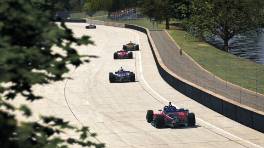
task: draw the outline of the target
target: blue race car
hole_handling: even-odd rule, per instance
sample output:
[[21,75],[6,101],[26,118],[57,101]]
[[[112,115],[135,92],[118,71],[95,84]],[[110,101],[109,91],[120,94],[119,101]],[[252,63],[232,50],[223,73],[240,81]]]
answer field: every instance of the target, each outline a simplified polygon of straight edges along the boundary
[[110,83],[119,82],[117,83],[128,82],[135,82],[135,74],[132,72],[123,70],[122,66],[119,70],[113,73],[111,71],[109,74],[109,79]]

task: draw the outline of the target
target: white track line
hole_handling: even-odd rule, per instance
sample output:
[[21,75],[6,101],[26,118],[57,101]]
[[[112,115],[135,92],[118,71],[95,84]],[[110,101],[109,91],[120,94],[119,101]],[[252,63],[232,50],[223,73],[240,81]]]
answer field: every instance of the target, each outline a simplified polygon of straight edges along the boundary
[[[256,144],[242,138],[232,134],[229,132],[216,126],[211,124],[212,123],[207,122],[200,118],[195,117],[197,118],[196,119],[210,127],[223,133],[224,134],[225,134],[237,139],[237,140],[242,141],[253,146],[257,148],[264,148],[261,146]],[[152,92],[153,93],[161,99],[166,102],[170,102],[170,101],[166,99],[153,89],[152,88],[149,84],[145,79],[143,74],[142,59],[141,55],[141,51],[137,54],[139,54],[139,58],[137,59],[139,59],[140,73],[140,77],[143,81],[143,82]],[[138,33],[133,32],[137,35],[137,38],[138,44],[140,43],[139,38],[139,37]],[[177,107],[174,103],[173,105],[175,105]]]

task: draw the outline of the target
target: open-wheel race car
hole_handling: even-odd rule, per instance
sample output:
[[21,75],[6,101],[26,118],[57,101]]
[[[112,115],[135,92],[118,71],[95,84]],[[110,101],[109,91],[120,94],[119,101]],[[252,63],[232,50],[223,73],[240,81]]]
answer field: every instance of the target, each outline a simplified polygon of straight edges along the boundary
[[113,73],[111,71],[109,74],[109,79],[110,83],[111,83],[120,82],[118,83],[127,82],[135,82],[135,73],[131,72],[132,71],[127,71],[123,70],[122,66],[119,70]]
[[89,24],[84,27],[87,29],[96,29],[96,25],[93,24]]
[[151,123],[154,127],[159,128],[169,127],[173,128],[180,127],[191,127],[195,126],[196,122],[195,115],[194,113],[190,113],[189,110],[183,109],[177,109],[175,106],[171,105],[171,102],[169,102],[169,105],[164,107],[163,110],[159,110],[159,112],[155,112],[154,114],[153,110],[148,110],[146,115],[146,119],[148,123]]
[[132,59],[133,57],[133,53],[132,52],[124,51],[125,50],[121,50],[116,52],[115,52],[113,56],[115,60],[116,59]]
[[123,45],[123,50],[128,51],[135,51],[139,50],[139,45],[131,42],[130,43]]

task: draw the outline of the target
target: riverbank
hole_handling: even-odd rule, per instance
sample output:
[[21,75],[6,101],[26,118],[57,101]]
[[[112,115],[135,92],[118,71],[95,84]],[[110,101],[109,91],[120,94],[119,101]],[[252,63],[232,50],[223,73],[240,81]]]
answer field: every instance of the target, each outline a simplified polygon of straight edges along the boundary
[[258,64],[249,60],[241,58],[226,52],[220,50],[212,46],[193,37],[185,31],[181,30],[167,30],[172,37],[179,45],[182,49],[184,51],[194,59],[197,63],[210,72],[224,80],[226,80],[232,83],[253,91],[264,94],[264,65]]

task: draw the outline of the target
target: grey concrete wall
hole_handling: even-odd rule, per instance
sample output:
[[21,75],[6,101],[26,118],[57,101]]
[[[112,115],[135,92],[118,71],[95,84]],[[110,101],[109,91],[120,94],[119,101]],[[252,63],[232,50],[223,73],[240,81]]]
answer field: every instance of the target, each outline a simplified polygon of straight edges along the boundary
[[106,23],[103,21],[98,20],[86,19],[86,22],[89,24],[104,25]]
[[151,37],[148,34],[146,29],[138,26],[133,25],[125,24],[125,28],[133,29],[147,34],[151,49],[158,69],[161,76],[167,83],[181,93],[194,100],[215,111],[223,115],[244,125],[264,133],[264,115],[260,114],[237,105],[231,103],[221,99],[211,94],[201,90],[191,85],[186,83],[181,80],[176,78],[167,72],[160,64],[157,59],[157,57],[150,40]]
[[111,26],[123,28],[126,27],[124,25],[126,24],[114,22],[102,21],[98,20],[86,19],[86,22],[89,24],[103,25],[107,26]]

